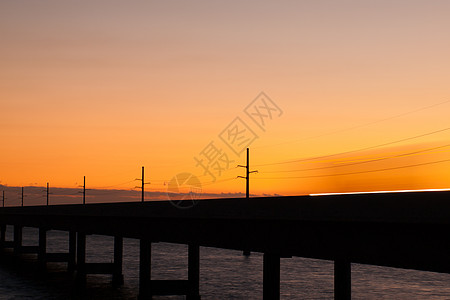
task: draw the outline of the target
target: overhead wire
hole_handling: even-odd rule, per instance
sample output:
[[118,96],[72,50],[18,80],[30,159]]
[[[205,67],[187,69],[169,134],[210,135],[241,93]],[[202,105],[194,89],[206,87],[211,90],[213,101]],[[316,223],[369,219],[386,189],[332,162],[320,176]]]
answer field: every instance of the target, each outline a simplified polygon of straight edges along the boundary
[[450,126],[445,128],[441,129],[414,136],[393,141],[375,145],[347,151],[331,154],[314,157],[309,158],[297,159],[285,161],[269,163],[261,164],[255,164],[254,167],[265,166],[287,164],[299,162],[311,161],[326,158],[335,157],[341,155],[349,154],[354,153],[370,150],[395,144],[427,136],[443,132],[450,130]]
[[435,147],[420,150],[404,153],[393,155],[388,157],[384,157],[372,159],[364,161],[349,163],[330,166],[302,169],[292,170],[270,171],[265,171],[262,173],[284,173],[293,172],[310,171],[328,169],[342,167],[351,166],[369,163],[381,161],[396,158],[414,155],[417,154],[431,151],[448,147],[450,147],[450,144],[446,144],[446,145]]
[[255,179],[273,180],[286,179],[300,179],[313,178],[328,177],[339,176],[352,175],[370,173],[387,171],[400,169],[409,168],[427,165],[442,163],[446,162],[450,162],[450,159],[444,159],[446,160],[441,160],[437,161],[422,163],[409,165],[394,167],[378,169],[373,170],[359,171],[343,173],[329,174],[316,175],[304,176],[279,177],[256,177]]
[[270,145],[265,145],[254,147],[254,149],[265,148],[283,145],[296,143],[304,141],[318,138],[335,134],[339,133],[353,130],[379,123],[387,121],[401,117],[421,111],[432,108],[449,103],[450,99],[445,101],[426,106],[411,111],[405,112],[400,114],[374,121],[354,126],[338,130],[333,131],[326,133],[293,141],[288,141]]
[[218,180],[208,182],[204,183],[201,183],[202,186],[204,186],[216,184],[220,183],[225,182],[231,181],[236,179],[236,177],[232,177],[234,178],[229,178]]
[[106,189],[114,187],[116,187],[127,184],[137,181],[135,180],[131,180],[129,181],[120,183],[106,186],[94,187],[91,189]]

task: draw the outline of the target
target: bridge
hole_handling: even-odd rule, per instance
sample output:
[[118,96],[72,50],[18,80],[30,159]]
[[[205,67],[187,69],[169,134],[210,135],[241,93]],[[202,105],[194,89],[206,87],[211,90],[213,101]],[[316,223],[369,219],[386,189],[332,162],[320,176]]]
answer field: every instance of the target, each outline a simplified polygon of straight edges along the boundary
[[[186,295],[188,299],[200,299],[199,286],[200,276],[199,247],[203,246],[263,253],[263,299],[280,299],[280,258],[296,256],[334,261],[334,278],[335,299],[351,299],[351,263],[356,263],[439,272],[450,273],[450,191],[430,192],[376,193],[234,199],[201,200],[190,209],[180,209],[168,201],[151,201],[143,203],[121,203],[10,207],[0,208],[1,249],[12,248],[12,252],[18,256],[23,253],[36,253],[40,267],[45,268],[47,262],[56,261],[67,262],[69,271],[76,271],[77,285],[86,283],[86,274],[95,273],[112,274],[114,284],[122,284],[123,237],[140,239],[139,268],[139,299],[149,299],[153,295]],[[151,280],[151,245],[158,242],[188,244],[188,280]],[[110,263],[86,263],[86,236],[91,234],[114,236],[114,261]],[[49,230],[69,231],[69,251],[65,253],[47,253],[46,235]],[[22,246],[22,227],[39,228],[39,244],[35,246]],[[6,226],[14,226],[14,240],[6,240]]]

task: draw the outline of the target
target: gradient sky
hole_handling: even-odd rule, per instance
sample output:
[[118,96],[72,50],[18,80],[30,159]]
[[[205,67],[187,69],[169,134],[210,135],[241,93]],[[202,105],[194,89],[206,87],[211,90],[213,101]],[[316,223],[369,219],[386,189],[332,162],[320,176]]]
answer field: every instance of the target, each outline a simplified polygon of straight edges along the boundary
[[[43,186],[49,181],[52,186],[77,188],[85,174],[89,187],[134,188],[132,180],[139,177],[141,166],[145,166],[150,190],[165,190],[165,184],[178,172],[191,172],[199,176],[207,192],[244,192],[244,181],[230,179],[244,174],[244,169],[235,169],[235,164],[245,164],[245,156],[235,156],[217,136],[238,116],[254,128],[259,137],[251,146],[251,162],[260,173],[252,175],[252,194],[297,194],[321,192],[450,187],[450,163],[446,162],[388,171],[345,175],[341,173],[393,168],[450,159],[449,147],[407,155],[405,154],[449,144],[450,130],[372,149],[312,161],[273,165],[268,164],[362,149],[449,128],[450,96],[450,1],[444,1],[87,1],[19,1],[0,1],[0,184],[12,186],[32,185]],[[234,160],[232,169],[220,175],[214,185],[193,160],[212,140]],[[244,113],[244,109],[263,90],[284,112],[268,123],[266,132],[261,131]],[[328,168],[332,165],[383,158],[387,159],[340,168]],[[316,170],[292,172],[312,168]]]

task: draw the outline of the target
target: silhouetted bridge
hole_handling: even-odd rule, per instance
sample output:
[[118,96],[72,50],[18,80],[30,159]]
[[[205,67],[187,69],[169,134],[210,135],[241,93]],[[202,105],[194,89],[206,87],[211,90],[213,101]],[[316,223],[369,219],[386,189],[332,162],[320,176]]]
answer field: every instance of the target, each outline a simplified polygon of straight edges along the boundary
[[[408,193],[387,193],[235,199],[201,200],[191,209],[177,209],[169,201],[154,202],[20,207],[0,208],[1,247],[13,247],[15,254],[38,252],[38,260],[43,269],[47,261],[67,261],[70,269],[77,271],[77,281],[83,283],[88,273],[102,273],[113,274],[113,283],[120,284],[122,280],[122,237],[140,239],[139,296],[144,298],[160,294],[178,294],[187,295],[189,299],[199,299],[199,246],[203,246],[259,252],[263,253],[263,299],[279,299],[280,257],[297,256],[335,261],[335,299],[351,299],[351,263],[357,263],[450,273],[450,192],[413,192]],[[162,242],[188,244],[188,280],[151,280],[151,243]],[[85,262],[86,238],[87,234],[96,234],[114,236],[114,262],[110,264],[89,264]],[[47,230],[63,230],[69,232],[69,253],[46,253],[46,234]],[[32,247],[22,247],[22,227],[39,227],[39,245]],[[14,226],[14,241],[5,241],[5,229],[8,224]]]

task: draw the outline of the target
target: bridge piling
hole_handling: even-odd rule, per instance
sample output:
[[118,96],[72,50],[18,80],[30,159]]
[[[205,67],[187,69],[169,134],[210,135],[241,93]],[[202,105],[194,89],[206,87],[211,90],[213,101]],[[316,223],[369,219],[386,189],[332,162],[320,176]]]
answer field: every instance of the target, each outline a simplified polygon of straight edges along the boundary
[[39,230],[38,258],[39,269],[41,270],[45,270],[46,268],[46,259],[47,239],[47,230],[48,229],[40,227]]
[[351,263],[347,259],[339,258],[334,261],[334,299],[337,300],[351,300]]
[[78,232],[77,235],[77,247],[76,256],[77,254],[76,268],[77,272],[76,277],[77,284],[80,286],[85,286],[86,282],[86,234],[83,232]]
[[14,246],[13,247],[14,251],[14,255],[18,256],[21,252],[22,244],[22,231],[23,227],[20,225],[14,225],[14,238],[13,242]]
[[115,236],[114,239],[114,262],[113,273],[112,282],[114,286],[119,286],[123,284],[124,280],[122,271],[123,259],[123,238],[120,236]]
[[69,234],[69,250],[68,267],[68,271],[71,272],[75,271],[76,267],[76,254],[77,236],[75,231],[70,231]]
[[[86,232],[77,232],[76,249],[76,268],[77,272],[76,277],[77,284],[81,287],[85,286],[87,274],[112,274],[112,282],[115,287],[123,284],[122,264],[123,260],[123,238],[117,235],[114,239],[114,262],[110,263],[86,263]],[[73,238],[69,235],[69,246],[70,250],[69,255],[69,263],[72,258],[74,245]]]
[[263,258],[263,300],[276,300],[280,299],[280,255],[271,253],[264,253]]
[[68,271],[70,272],[74,270],[75,266],[76,256],[75,258],[76,249],[74,249],[76,242],[76,233],[74,232],[69,233],[69,252],[47,253],[47,234],[49,230],[48,228],[44,228],[40,227],[39,230],[39,242],[37,254],[38,254],[38,262],[40,270],[46,270],[48,262],[64,262],[68,264]]
[[188,284],[189,286],[188,291],[187,300],[200,300],[199,286],[200,278],[200,249],[198,244],[189,243],[188,248]]
[[5,245],[6,237],[6,226],[8,225],[4,224],[1,224],[0,227],[0,250],[2,251]]
[[146,239],[140,239],[140,252],[139,259],[140,257],[139,266],[139,293],[138,300],[151,299],[151,242]]
[[187,300],[200,300],[201,298],[199,293],[200,271],[200,248],[198,244],[194,243],[188,243],[188,280],[151,280],[151,242],[146,239],[140,239],[140,245],[139,280],[139,294],[138,299],[151,299],[153,295],[185,295]]

